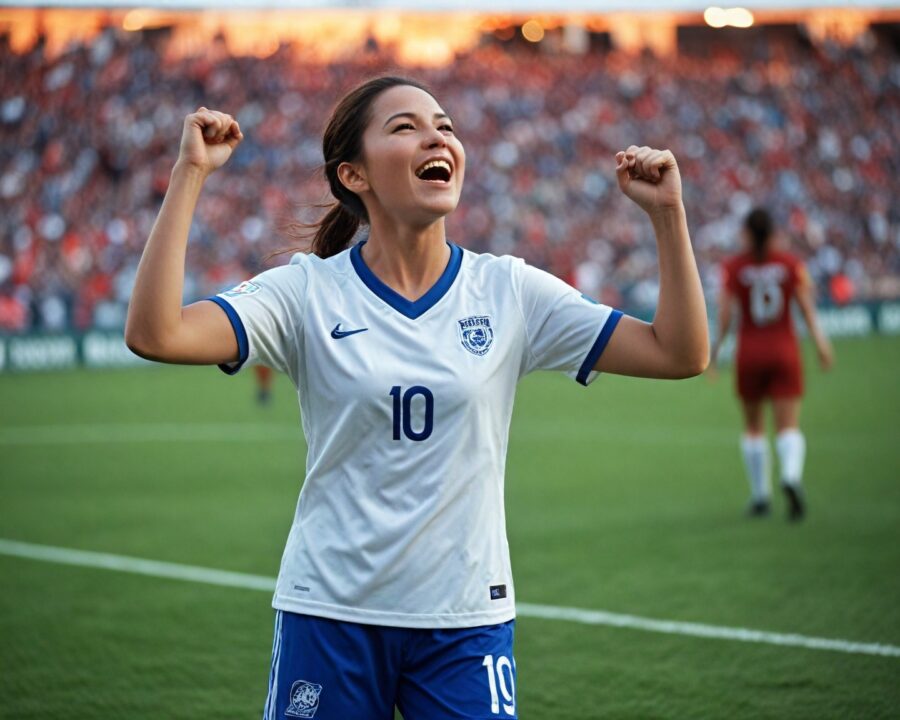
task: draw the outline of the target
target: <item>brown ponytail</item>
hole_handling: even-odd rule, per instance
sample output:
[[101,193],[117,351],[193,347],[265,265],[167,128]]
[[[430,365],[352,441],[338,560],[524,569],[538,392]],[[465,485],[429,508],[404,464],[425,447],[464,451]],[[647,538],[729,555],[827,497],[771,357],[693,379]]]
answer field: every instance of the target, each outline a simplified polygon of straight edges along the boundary
[[744,222],[744,226],[748,233],[752,244],[752,251],[754,258],[758,261],[762,261],[765,257],[773,231],[773,222],[770,214],[765,209],[759,208],[755,208],[748,215]]
[[371,118],[371,106],[377,96],[391,87],[407,85],[415,87],[433,95],[428,88],[411,79],[394,76],[383,76],[365,82],[344,96],[335,108],[326,126],[323,136],[324,173],[332,195],[337,203],[316,207],[327,207],[328,211],[320,221],[311,224],[296,222],[289,225],[289,231],[296,238],[306,241],[312,235],[309,251],[321,258],[326,258],[340,253],[350,245],[361,226],[369,224],[368,214],[360,197],[346,188],[338,177],[337,169],[343,162],[356,162],[361,156],[363,134]]
[[338,254],[349,246],[361,225],[361,219],[338,202],[332,205],[324,217],[315,225],[316,229],[310,247],[310,252],[321,258],[326,258]]

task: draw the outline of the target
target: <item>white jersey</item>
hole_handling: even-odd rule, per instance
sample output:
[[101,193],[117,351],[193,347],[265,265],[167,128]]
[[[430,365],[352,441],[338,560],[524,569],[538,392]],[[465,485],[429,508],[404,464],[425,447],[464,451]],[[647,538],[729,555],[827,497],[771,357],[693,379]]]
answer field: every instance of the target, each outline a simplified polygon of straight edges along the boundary
[[233,324],[240,349],[240,362],[222,368],[233,374],[245,363],[261,363],[288,374],[297,387],[308,448],[306,475],[281,564],[273,604],[276,609],[345,621],[414,628],[459,628],[501,623],[514,618],[515,606],[503,502],[505,459],[517,380],[535,369],[563,370],[586,386],[597,375],[592,369],[622,314],[588,299],[564,282],[515,258],[475,254],[451,244],[450,263],[431,291],[412,303],[381,282],[365,265],[359,245],[328,259],[300,255],[289,265],[268,271],[215,298]]

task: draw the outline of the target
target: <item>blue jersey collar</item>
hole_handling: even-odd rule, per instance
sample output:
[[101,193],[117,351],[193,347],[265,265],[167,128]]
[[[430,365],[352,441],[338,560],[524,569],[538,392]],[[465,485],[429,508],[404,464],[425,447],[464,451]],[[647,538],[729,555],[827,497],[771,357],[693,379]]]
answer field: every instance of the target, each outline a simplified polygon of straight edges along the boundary
[[411,301],[403,297],[380,280],[367,266],[361,255],[361,248],[367,241],[363,240],[351,248],[350,253],[351,262],[356,272],[364,284],[377,296],[394,309],[410,319],[416,319],[433,307],[449,290],[458,274],[461,264],[463,254],[461,248],[452,243],[448,242],[451,252],[450,260],[439,279],[422,297],[415,301]]

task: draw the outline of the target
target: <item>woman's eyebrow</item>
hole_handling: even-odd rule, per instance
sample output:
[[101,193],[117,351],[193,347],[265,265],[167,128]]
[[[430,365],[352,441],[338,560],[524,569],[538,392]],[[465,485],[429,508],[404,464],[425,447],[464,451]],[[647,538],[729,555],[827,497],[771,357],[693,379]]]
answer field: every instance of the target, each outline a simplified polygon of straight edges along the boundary
[[[401,112],[395,114],[388,118],[383,127],[387,126],[390,122],[398,118],[403,117],[414,119],[418,116],[412,112]],[[435,113],[433,117],[434,120],[445,119],[449,119],[449,116],[445,113]]]

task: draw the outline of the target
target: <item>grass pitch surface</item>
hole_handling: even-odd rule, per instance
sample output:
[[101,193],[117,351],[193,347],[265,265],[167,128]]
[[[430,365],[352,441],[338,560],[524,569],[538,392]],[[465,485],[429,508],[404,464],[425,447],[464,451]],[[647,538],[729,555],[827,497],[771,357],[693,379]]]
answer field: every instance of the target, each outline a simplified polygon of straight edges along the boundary
[[[837,343],[837,369],[822,376],[807,362],[808,393],[802,420],[808,443],[806,478],[810,515],[802,525],[788,525],[778,495],[772,518],[750,521],[741,516],[748,494],[738,451],[739,415],[728,373],[712,384],[705,377],[672,384],[604,376],[586,391],[563,376],[533,375],[521,385],[512,428],[507,474],[508,527],[519,601],[785,633],[900,645],[900,382],[900,337]],[[256,406],[251,372],[229,379],[213,368],[165,368],[0,377],[0,538],[275,576],[302,478],[304,453],[295,398],[286,378],[278,378],[273,406]],[[60,565],[0,555],[0,718],[259,718],[266,692],[273,617],[267,593]],[[517,624],[518,709],[520,718],[886,718],[900,715],[900,659],[680,636],[522,617]]]

